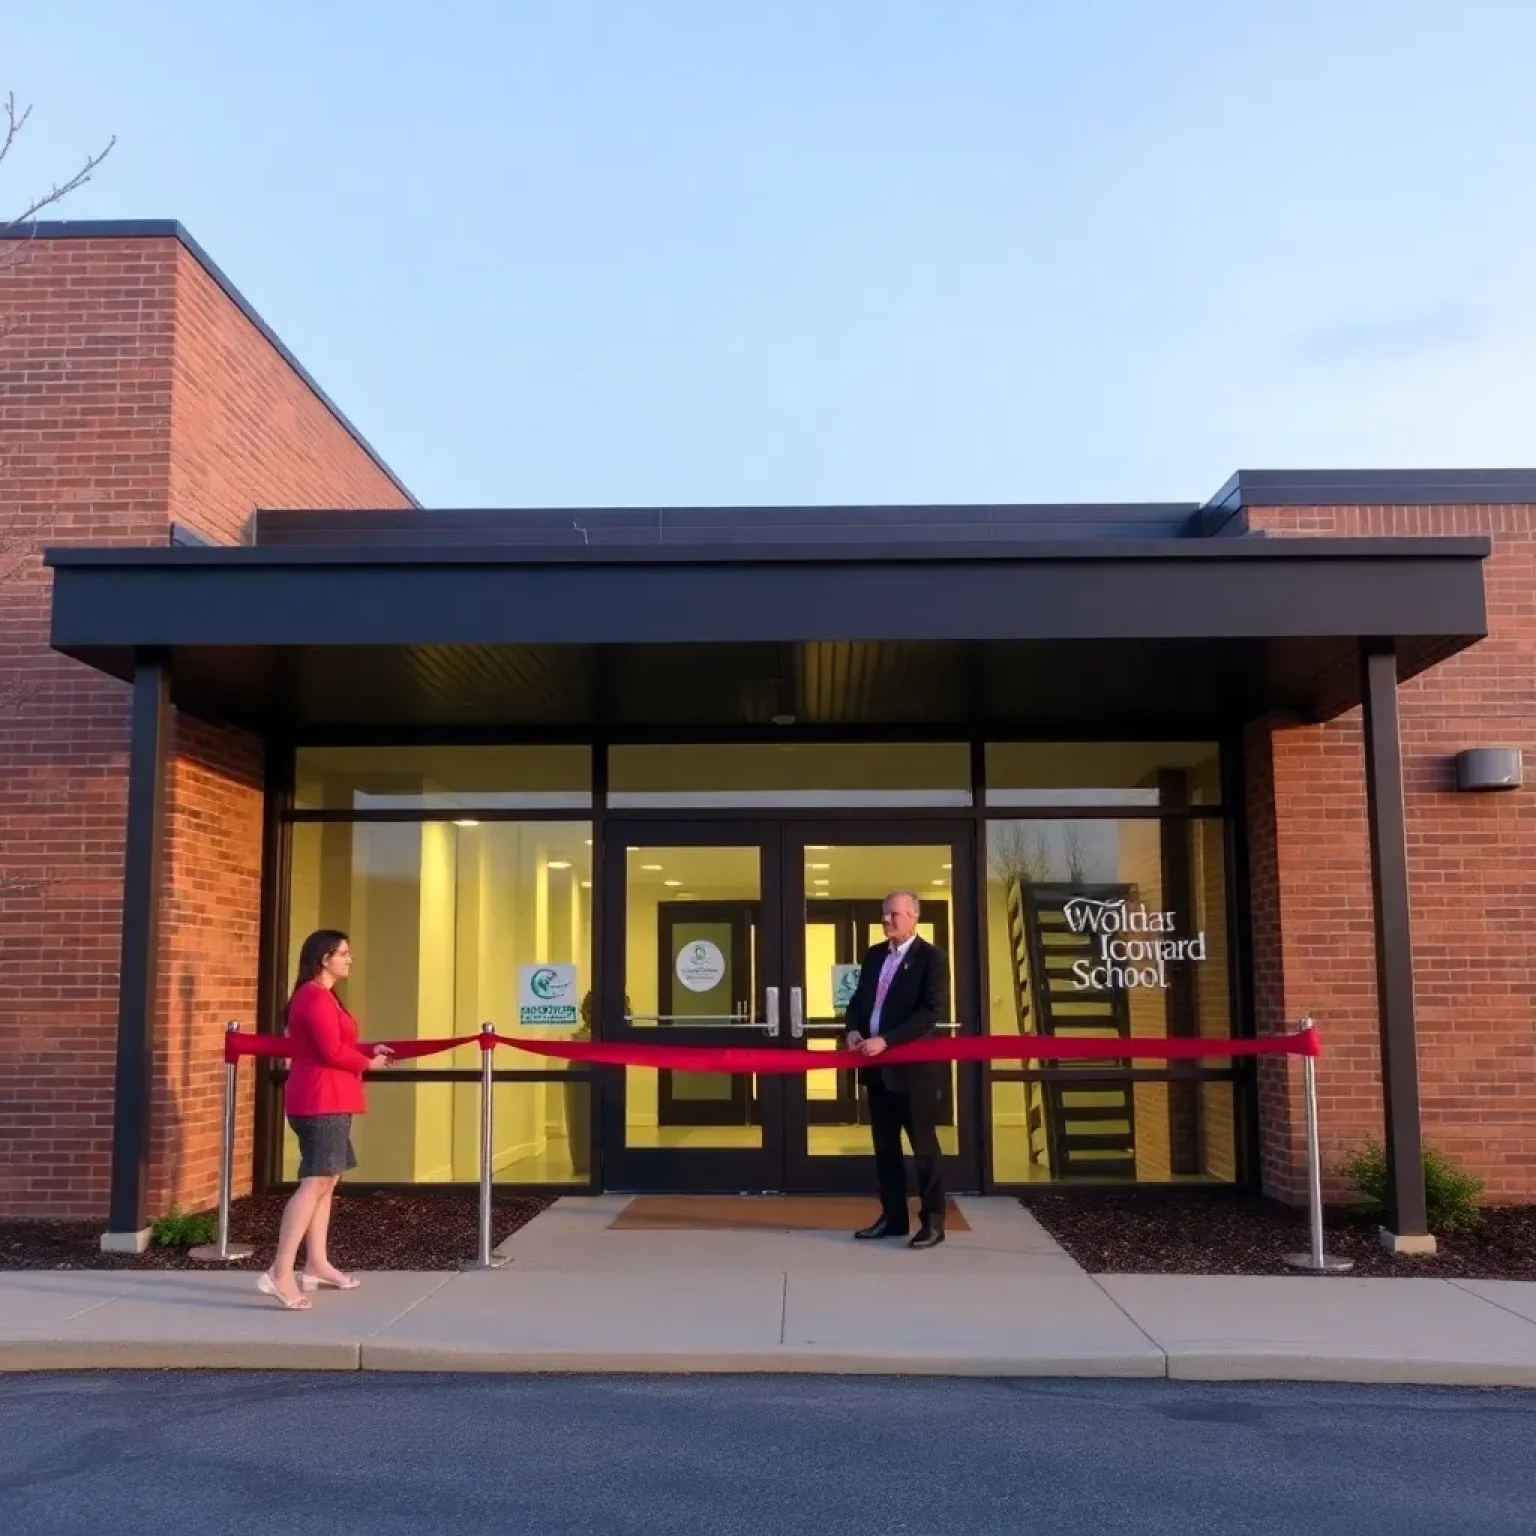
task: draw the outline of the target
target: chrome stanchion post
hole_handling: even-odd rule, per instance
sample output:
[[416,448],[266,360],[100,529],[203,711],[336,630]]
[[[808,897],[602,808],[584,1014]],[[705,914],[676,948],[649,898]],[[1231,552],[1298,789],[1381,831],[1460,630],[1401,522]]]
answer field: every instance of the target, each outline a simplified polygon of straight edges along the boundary
[[482,1026],[480,1099],[481,1103],[479,1170],[478,1250],[475,1259],[461,1261],[459,1268],[464,1271],[496,1269],[505,1266],[509,1260],[492,1252],[492,1209],[494,1144],[493,1043],[483,1037],[494,1036],[495,1025],[486,1021]]
[[[202,1261],[235,1262],[249,1257],[253,1250],[247,1245],[231,1245],[229,1241],[233,1146],[235,1135],[237,1072],[237,1060],[230,1059],[225,1062],[225,1074],[222,1137],[219,1182],[217,1243],[213,1245],[199,1245],[189,1249],[189,1258]],[[239,1020],[230,1020],[226,1026],[226,1034],[239,1033]]]
[[[1306,1128],[1310,1246],[1309,1253],[1288,1255],[1285,1262],[1292,1267],[1315,1273],[1345,1273],[1354,1267],[1352,1261],[1327,1254],[1324,1248],[1321,1159],[1316,1077],[1316,1056],[1308,1054],[1302,1057],[1303,1092]],[[1315,1028],[1315,1020],[1309,1015],[1301,1020],[1299,1030],[1309,1032]]]

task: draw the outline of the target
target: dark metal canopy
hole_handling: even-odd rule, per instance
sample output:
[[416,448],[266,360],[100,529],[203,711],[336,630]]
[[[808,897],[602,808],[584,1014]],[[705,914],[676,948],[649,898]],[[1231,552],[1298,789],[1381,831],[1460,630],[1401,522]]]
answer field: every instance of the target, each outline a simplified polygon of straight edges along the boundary
[[1359,642],[1390,641],[1404,680],[1487,634],[1483,565],[1490,543],[1482,538],[1046,537],[964,537],[958,527],[921,539],[893,539],[652,543],[306,544],[295,540],[234,548],[54,549],[45,557],[54,574],[52,645],[115,678],[131,679],[137,653],[164,655],[179,708],[259,729],[664,726],[751,726],[788,712],[807,725],[1000,725],[1098,731],[1221,729],[1272,713],[1324,720],[1360,703]]

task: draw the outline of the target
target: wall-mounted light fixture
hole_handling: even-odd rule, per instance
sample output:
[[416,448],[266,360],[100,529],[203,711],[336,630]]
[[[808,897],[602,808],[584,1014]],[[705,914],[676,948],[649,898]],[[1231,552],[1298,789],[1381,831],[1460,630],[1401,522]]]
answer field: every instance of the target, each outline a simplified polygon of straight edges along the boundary
[[1487,746],[1463,750],[1455,756],[1457,790],[1464,792],[1481,792],[1504,791],[1520,788],[1523,783],[1523,756],[1520,748],[1508,746]]

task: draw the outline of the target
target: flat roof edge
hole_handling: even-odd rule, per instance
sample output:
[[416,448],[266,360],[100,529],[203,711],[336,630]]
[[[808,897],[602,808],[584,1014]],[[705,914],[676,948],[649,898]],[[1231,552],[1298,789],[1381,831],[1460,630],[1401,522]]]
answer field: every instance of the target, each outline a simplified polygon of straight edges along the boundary
[[1400,506],[1536,504],[1536,468],[1469,468],[1453,469],[1296,470],[1240,470],[1233,474],[1205,505],[1207,513],[1236,513],[1247,508],[1329,506]]
[[5,234],[5,240],[48,239],[97,239],[101,240],[176,239],[187,251],[373,463],[409,502],[412,509],[420,509],[421,504],[392,468],[200,244],[177,219],[146,219],[142,220],[46,220],[12,226]]
[[1486,559],[1492,554],[1492,539],[1482,536],[1331,537],[1271,539],[1043,540],[1037,543],[913,544],[786,545],[642,544],[498,546],[141,546],[131,547],[49,546],[42,554],[48,568],[263,568],[581,564],[594,566],[714,563],[722,565],[948,563],[1092,563],[1194,560],[1254,560],[1269,561],[1405,559]]

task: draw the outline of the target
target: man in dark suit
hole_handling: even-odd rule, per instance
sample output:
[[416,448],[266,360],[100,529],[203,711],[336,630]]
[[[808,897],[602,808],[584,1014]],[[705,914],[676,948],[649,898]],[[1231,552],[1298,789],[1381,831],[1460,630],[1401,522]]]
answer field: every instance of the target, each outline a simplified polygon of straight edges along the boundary
[[[914,1155],[920,1199],[920,1229],[908,1246],[926,1250],[944,1241],[945,1200],[936,1125],[944,1068],[939,1062],[859,1068],[859,1080],[867,1092],[881,1204],[881,1218],[855,1234],[860,1240],[908,1236],[909,1224],[902,1133],[906,1133]],[[886,898],[881,915],[885,941],[871,949],[864,959],[857,988],[846,1010],[847,1046],[874,1061],[890,1047],[911,1042],[929,1034],[948,1017],[949,969],[946,954],[916,934],[921,904],[914,893],[899,890]]]

